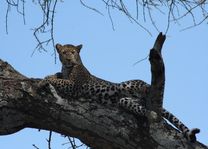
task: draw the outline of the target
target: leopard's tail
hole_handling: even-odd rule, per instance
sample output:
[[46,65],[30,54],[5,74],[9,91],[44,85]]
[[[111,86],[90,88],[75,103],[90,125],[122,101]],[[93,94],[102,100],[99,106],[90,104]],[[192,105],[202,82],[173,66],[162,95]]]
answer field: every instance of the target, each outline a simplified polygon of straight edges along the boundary
[[196,128],[191,129],[191,130],[185,125],[175,116],[171,113],[165,109],[163,107],[162,116],[170,122],[178,129],[184,134],[185,138],[186,138],[191,142],[195,142],[196,140],[196,134],[200,132],[200,129]]

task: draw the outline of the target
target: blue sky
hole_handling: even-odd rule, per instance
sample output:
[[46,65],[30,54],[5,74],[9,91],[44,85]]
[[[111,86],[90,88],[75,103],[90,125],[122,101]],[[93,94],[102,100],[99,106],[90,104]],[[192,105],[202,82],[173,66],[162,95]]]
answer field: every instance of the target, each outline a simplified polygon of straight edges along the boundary
[[[141,62],[134,66],[134,63],[146,57],[155,40],[158,33],[149,22],[144,24],[152,33],[152,37],[137,25],[130,22],[128,18],[119,12],[113,10],[112,15],[114,22],[115,32],[112,28],[110,21],[103,4],[97,1],[92,3],[104,13],[104,17],[82,6],[79,1],[73,1],[66,1],[63,3],[59,3],[57,8],[54,27],[55,42],[63,44],[83,44],[83,48],[81,52],[81,56],[85,65],[91,73],[101,78],[115,82],[119,82],[132,79],[141,79],[149,83],[151,78],[150,67],[148,59]],[[164,102],[164,107],[173,113],[190,128],[197,127],[201,129],[201,133],[197,136],[198,140],[205,144],[208,144],[208,131],[206,114],[208,113],[208,94],[207,90],[208,78],[208,53],[207,46],[208,32],[206,24],[184,31],[179,31],[186,25],[191,24],[188,17],[181,22],[181,25],[173,24],[169,30],[165,44],[163,48],[163,55],[166,68],[166,84]],[[8,21],[9,29],[8,36],[5,31],[5,20],[6,4],[0,5],[0,39],[1,43],[0,52],[0,58],[10,63],[16,69],[23,74],[29,77],[42,78],[47,75],[56,73],[61,70],[61,65],[59,61],[54,65],[53,49],[50,46],[48,52],[37,52],[31,57],[32,52],[37,44],[32,34],[32,29],[41,22],[41,16],[37,5],[33,5],[27,1],[26,6],[26,25],[23,24],[22,17],[16,13],[15,9],[10,12]],[[48,132],[43,131],[39,132],[35,129],[25,129],[15,134],[6,136],[0,136],[0,145],[2,149],[11,149],[18,146],[22,149],[33,149],[32,144],[35,144],[42,149],[46,148],[47,144],[46,140]],[[58,134],[54,134],[53,141],[54,148],[64,147],[60,144],[68,142]],[[161,31],[166,31],[167,20],[163,17],[156,17],[158,26]]]

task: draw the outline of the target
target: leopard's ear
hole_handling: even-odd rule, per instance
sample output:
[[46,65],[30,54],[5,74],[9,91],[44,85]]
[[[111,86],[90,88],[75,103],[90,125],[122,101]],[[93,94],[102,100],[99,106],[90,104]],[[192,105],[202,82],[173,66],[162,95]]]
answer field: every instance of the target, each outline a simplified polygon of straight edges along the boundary
[[59,52],[61,50],[62,46],[61,44],[57,43],[56,46],[57,52]]
[[76,49],[78,50],[78,54],[79,53],[82,47],[82,44],[81,44],[77,46],[76,45]]

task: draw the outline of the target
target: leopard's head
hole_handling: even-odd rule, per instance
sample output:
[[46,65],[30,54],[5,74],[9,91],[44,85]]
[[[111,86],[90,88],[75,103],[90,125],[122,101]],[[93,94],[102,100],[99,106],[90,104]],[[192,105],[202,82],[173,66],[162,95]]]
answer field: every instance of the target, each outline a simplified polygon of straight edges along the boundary
[[56,48],[59,55],[60,60],[64,66],[69,67],[76,65],[82,64],[81,59],[79,54],[82,47],[82,45],[74,46],[75,45],[65,44],[67,45],[56,44]]

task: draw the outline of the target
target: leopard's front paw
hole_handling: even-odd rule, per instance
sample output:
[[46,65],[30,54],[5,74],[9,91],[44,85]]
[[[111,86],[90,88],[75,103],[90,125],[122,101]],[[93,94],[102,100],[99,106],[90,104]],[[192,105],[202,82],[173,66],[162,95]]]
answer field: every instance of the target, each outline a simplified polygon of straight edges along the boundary
[[40,90],[49,86],[49,82],[45,79],[41,80],[38,84],[38,87]]

